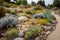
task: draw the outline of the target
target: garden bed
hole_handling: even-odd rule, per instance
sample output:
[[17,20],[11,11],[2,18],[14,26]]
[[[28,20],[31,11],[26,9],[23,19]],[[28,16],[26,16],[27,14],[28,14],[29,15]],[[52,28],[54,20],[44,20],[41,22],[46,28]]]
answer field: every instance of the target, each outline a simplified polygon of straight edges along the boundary
[[[7,13],[3,15],[5,16],[0,18],[0,24],[1,22],[0,26],[1,24],[0,28],[7,28],[7,31],[5,32],[6,34],[7,35],[3,36],[7,38],[7,40],[46,40],[49,35],[56,29],[57,20],[56,19],[51,13],[52,12],[46,11],[44,8],[43,10],[40,6],[36,7],[36,6],[32,9],[33,8],[28,8],[28,10],[26,11],[24,11],[25,8],[21,10],[13,9],[7,9]],[[3,11],[2,10],[2,12],[3,12]],[[21,11],[22,11],[22,12],[21,13]],[[1,34],[2,36],[2,33]]]

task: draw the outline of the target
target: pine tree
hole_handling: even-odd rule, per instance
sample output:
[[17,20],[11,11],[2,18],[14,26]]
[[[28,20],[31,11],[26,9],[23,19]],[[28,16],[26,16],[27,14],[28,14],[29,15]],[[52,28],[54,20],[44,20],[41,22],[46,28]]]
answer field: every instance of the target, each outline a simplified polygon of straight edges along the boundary
[[34,7],[36,4],[33,0],[31,3]]
[[27,0],[16,0],[16,4],[21,5],[19,4],[27,5]]
[[56,7],[60,8],[60,0],[54,0],[53,5]]
[[39,0],[37,4],[44,6],[45,6],[45,1],[43,0]]

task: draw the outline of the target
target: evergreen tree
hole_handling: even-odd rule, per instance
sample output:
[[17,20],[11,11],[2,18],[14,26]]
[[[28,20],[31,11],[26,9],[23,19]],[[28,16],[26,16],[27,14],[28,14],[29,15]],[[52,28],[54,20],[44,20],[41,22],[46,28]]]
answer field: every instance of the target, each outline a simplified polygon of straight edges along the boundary
[[39,0],[37,4],[44,6],[45,6],[45,1],[43,0]]
[[12,0],[5,0],[3,1],[9,2]]
[[34,7],[36,4],[33,0],[31,3]]
[[54,0],[53,5],[56,7],[60,8],[60,0]]
[[16,4],[21,5],[19,4],[27,5],[27,0],[16,0]]
[[19,5],[21,4],[21,0],[16,0],[16,4]]
[[24,5],[27,5],[27,0],[22,0],[22,4]]

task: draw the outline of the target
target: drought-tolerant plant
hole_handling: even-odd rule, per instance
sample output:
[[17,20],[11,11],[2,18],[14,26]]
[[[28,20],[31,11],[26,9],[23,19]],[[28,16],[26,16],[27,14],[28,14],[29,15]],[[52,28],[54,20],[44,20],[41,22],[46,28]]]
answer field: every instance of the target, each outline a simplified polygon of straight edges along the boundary
[[19,14],[19,16],[26,16],[28,14],[24,13],[20,13],[22,14]]
[[7,10],[7,13],[10,13],[16,15],[16,10]]
[[14,10],[10,10],[10,13],[16,15],[16,11]]
[[41,27],[37,27],[31,26],[29,27],[27,32],[25,32],[25,38],[29,38],[27,39],[34,37],[39,36],[39,35],[41,31]]
[[0,17],[4,17],[6,12],[6,9],[4,7],[0,6]]
[[52,14],[48,11],[43,13],[46,19],[48,19],[52,21],[53,19]]
[[49,22],[45,19],[37,19],[38,24],[44,25],[48,25]]
[[27,11],[24,13],[28,14],[32,14],[32,12],[31,11]]
[[14,28],[10,28],[12,29],[7,30],[7,38],[8,40],[12,40],[13,38],[17,37],[19,32],[18,31],[18,30]]
[[1,18],[0,21],[0,28],[3,28],[4,26],[4,28],[8,26],[12,27],[10,26],[16,26],[17,22],[17,18],[16,17],[12,15],[13,16],[6,16]]
[[42,7],[41,6],[37,6],[33,9],[36,10],[42,10]]

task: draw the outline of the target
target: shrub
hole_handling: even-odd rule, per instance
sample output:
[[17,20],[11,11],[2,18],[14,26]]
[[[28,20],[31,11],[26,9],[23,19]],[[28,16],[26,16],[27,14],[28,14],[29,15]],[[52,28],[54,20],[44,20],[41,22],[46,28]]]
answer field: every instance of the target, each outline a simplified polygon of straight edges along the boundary
[[16,15],[16,10],[7,10],[7,13],[10,13]]
[[57,19],[53,16],[55,15],[52,15],[53,20],[55,20]]
[[4,28],[2,27],[6,28],[4,27],[9,26],[11,27],[12,26],[16,26],[17,22],[17,18],[14,16],[7,16],[0,19],[0,28]]
[[20,13],[22,14],[19,14],[19,16],[26,16],[28,14],[24,13]]
[[48,11],[43,13],[44,14],[46,19],[48,19],[52,21],[53,19],[52,14]]
[[14,38],[18,36],[18,30],[14,28],[12,28],[8,30],[7,33],[7,38],[8,40],[12,40]]
[[49,22],[45,19],[39,19],[37,20],[38,24],[45,25],[47,25]]
[[41,27],[37,27],[31,26],[28,28],[28,32],[25,33],[25,37],[29,39],[30,38],[35,37],[39,35],[41,31]]
[[16,11],[14,10],[10,10],[10,13],[16,15]]
[[6,12],[6,9],[0,6],[0,17],[4,17]]
[[42,10],[42,7],[38,6],[37,6],[33,9],[36,10]]
[[28,14],[32,14],[32,12],[31,11],[27,11],[24,13]]
[[9,3],[3,3],[4,8],[5,7],[9,7],[10,6]]

